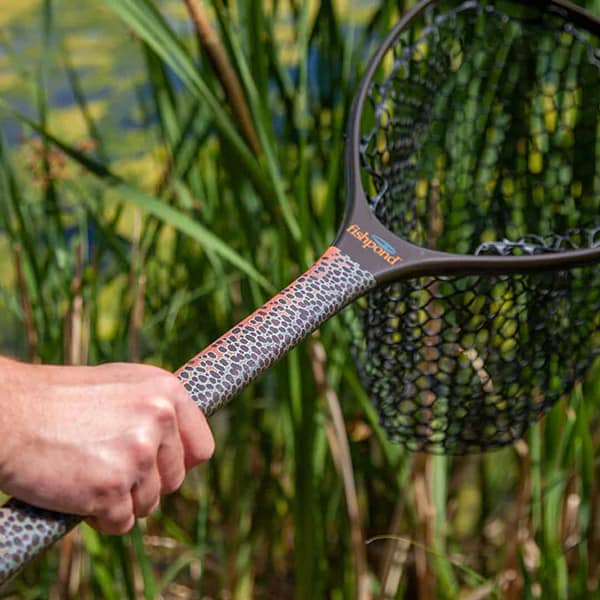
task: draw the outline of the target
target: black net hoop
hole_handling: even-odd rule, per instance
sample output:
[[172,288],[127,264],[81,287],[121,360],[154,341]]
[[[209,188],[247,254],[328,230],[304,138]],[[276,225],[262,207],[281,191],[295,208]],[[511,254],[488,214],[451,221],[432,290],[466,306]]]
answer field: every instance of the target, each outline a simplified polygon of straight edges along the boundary
[[[516,2],[439,2],[402,31],[382,61],[372,82],[362,118],[362,182],[376,217],[398,236],[422,247],[468,255],[516,256],[557,253],[600,246],[600,42],[594,34],[561,18],[551,11]],[[414,450],[462,453],[503,446],[522,436],[527,426],[543,414],[579,381],[600,350],[600,267],[595,262],[560,271],[550,270],[522,274],[415,278],[378,289],[359,302],[354,310],[354,352],[362,379],[390,437]]]

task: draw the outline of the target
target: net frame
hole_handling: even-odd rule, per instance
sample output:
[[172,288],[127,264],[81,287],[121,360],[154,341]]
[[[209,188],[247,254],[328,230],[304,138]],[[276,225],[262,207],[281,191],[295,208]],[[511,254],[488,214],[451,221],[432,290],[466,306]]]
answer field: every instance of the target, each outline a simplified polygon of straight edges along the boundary
[[[441,120],[430,116],[439,110],[440,86],[425,77],[433,70],[420,68],[432,53],[432,38],[440,45],[440,28],[457,23],[471,10],[474,28],[484,22],[481,41],[489,41],[484,21],[494,22],[506,35],[499,38],[498,51],[511,47],[526,29],[538,48],[553,36],[569,44],[587,49],[592,78],[587,92],[595,92],[596,104],[586,111],[577,106],[583,124],[600,111],[600,26],[581,12],[562,2],[519,3],[468,0],[464,2],[423,2],[398,25],[368,68],[353,111],[363,118],[351,120],[349,161],[360,161],[361,181],[372,213],[399,237],[426,249],[463,255],[462,260],[488,258],[499,266],[477,275],[415,277],[374,290],[352,310],[353,352],[362,379],[389,437],[413,449],[458,454],[501,447],[521,437],[529,424],[539,418],[580,380],[600,350],[600,187],[593,189],[589,205],[574,219],[567,210],[559,218],[553,214],[566,195],[551,189],[554,201],[542,200],[526,221],[544,226],[534,231],[508,222],[498,210],[493,229],[458,234],[486,215],[467,193],[476,193],[474,184],[463,192],[458,206],[435,167],[448,149],[435,154],[448,140],[435,139]],[[472,55],[475,62],[483,48],[453,50],[457,39],[448,39],[443,52],[455,53],[433,71],[439,78],[458,77]],[[600,129],[595,130],[583,148],[595,144],[597,160],[593,164],[592,180],[600,179],[596,165],[600,165]],[[512,178],[524,184],[534,176],[528,162],[520,175]],[[388,123],[400,130],[391,141],[380,135]],[[512,96],[506,94],[496,119],[506,115]],[[471,213],[465,223],[456,223],[457,208]],[[403,44],[399,40],[412,34],[420,18],[420,35]],[[392,64],[390,76],[378,77],[377,70]],[[422,87],[424,95],[410,98],[408,89]],[[547,64],[552,66],[556,50],[550,43]],[[484,190],[492,169],[476,183]],[[463,77],[462,87],[472,85],[472,78]],[[425,164],[427,173],[413,174]],[[566,19],[558,10],[570,9]],[[426,193],[418,193],[423,180]],[[487,210],[495,208],[488,198]],[[522,83],[522,72],[515,76]]]

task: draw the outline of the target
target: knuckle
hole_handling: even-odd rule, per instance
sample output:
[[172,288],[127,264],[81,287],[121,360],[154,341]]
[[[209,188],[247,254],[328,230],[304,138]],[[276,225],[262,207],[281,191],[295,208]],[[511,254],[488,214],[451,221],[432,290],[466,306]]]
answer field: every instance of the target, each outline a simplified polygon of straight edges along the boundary
[[87,516],[86,521],[93,527],[103,533],[113,535],[120,535],[126,533],[133,527],[135,520],[131,501],[125,499],[120,502],[112,502],[99,509],[94,514]]
[[103,493],[98,494],[100,498],[104,498],[106,502],[110,502],[113,497],[122,497],[129,494],[131,486],[127,478],[123,475],[117,472],[112,474],[106,478],[102,486]]
[[215,444],[214,437],[209,433],[202,442],[195,447],[191,457],[193,464],[199,464],[208,461],[213,455],[215,451]]
[[114,534],[120,534],[125,533],[130,530],[133,526],[135,518],[131,501],[123,501],[123,502],[113,504],[100,518]]
[[211,435],[210,438],[206,440],[206,444],[205,451],[203,458],[203,461],[207,461],[214,455],[215,449],[215,443],[214,439]]
[[158,496],[152,500],[152,502],[136,510],[136,517],[143,518],[147,517],[153,513],[158,507],[160,503],[160,497]]
[[131,443],[131,447],[134,463],[138,470],[146,471],[152,468],[155,462],[156,452],[155,444],[150,436],[145,432],[137,432],[133,437]]
[[176,424],[176,413],[175,408],[171,402],[167,398],[161,397],[151,399],[150,406],[153,418],[161,427],[172,429]]
[[214,443],[210,446],[205,446],[197,450],[190,453],[186,458],[186,463],[189,468],[206,462],[210,460],[214,453]]
[[154,512],[159,508],[160,504],[160,496],[158,496],[155,501],[148,514],[152,514]]
[[96,514],[98,507],[98,502],[96,494],[90,494],[81,499],[80,510],[81,515],[90,516]]
[[179,489],[182,485],[185,479],[185,470],[181,468],[181,471],[176,473],[169,478],[163,481],[162,490],[163,493],[168,494],[173,493]]
[[147,380],[156,388],[162,389],[169,392],[173,390],[178,383],[178,378],[171,373],[159,367],[151,365],[145,365],[147,372]]
[[124,520],[119,521],[111,523],[110,527],[111,529],[111,533],[115,535],[122,535],[128,533],[133,527],[135,523],[135,518],[132,514],[131,516]]

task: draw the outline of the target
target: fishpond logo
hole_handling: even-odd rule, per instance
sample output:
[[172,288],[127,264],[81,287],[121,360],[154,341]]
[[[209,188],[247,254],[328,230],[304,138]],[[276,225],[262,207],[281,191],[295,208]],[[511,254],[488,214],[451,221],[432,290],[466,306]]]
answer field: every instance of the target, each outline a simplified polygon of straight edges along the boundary
[[388,264],[393,265],[400,261],[401,257],[397,255],[397,251],[394,247],[381,237],[362,230],[359,225],[353,224],[347,228],[347,232],[362,243],[362,247],[372,251],[386,261]]

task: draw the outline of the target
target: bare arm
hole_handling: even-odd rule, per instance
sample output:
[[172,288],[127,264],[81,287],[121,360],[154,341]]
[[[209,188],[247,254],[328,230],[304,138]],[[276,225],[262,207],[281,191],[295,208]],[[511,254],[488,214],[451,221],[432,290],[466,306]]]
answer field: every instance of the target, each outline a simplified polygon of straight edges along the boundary
[[119,534],[131,529],[136,517],[146,516],[156,508],[161,494],[175,491],[183,481],[186,470],[210,458],[214,449],[214,442],[205,418],[175,376],[159,368],[140,364],[116,363],[93,367],[73,367],[29,365],[0,357],[0,489],[32,505],[65,513],[85,516],[91,525],[106,533]]

